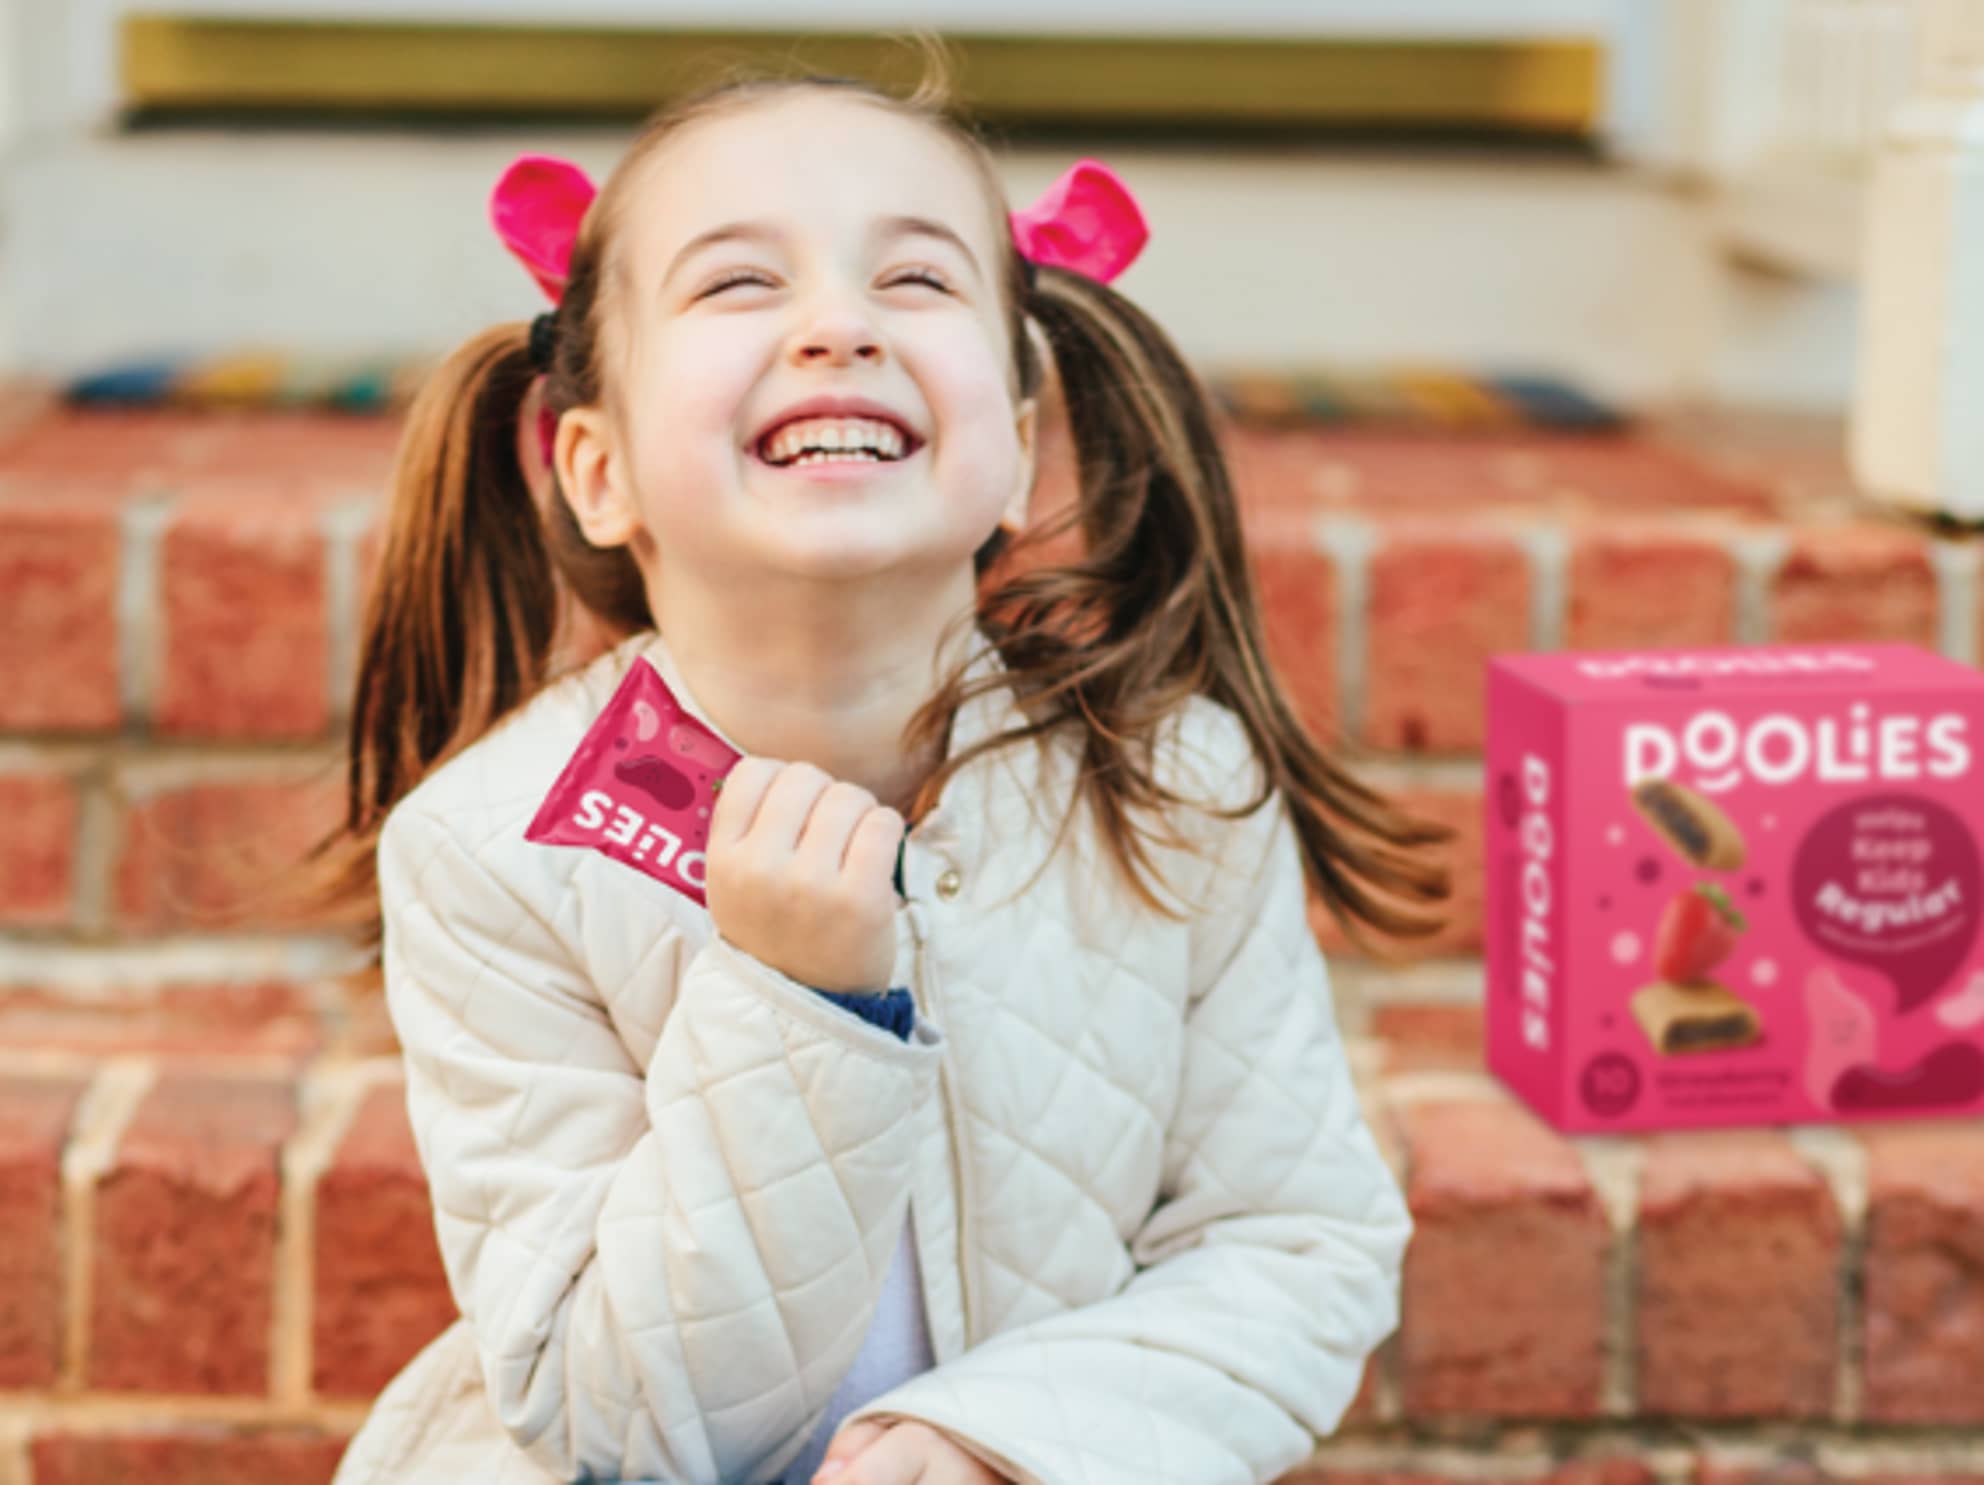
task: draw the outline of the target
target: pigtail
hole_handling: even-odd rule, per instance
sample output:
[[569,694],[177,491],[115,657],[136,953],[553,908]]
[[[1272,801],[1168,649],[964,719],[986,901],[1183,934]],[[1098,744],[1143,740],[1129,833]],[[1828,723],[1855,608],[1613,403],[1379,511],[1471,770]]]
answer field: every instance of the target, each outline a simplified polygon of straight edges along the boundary
[[[1235,497],[1205,393],[1162,331],[1128,300],[1092,279],[1056,269],[1040,269],[1024,302],[1051,349],[1075,445],[1079,498],[1068,518],[1079,523],[1083,556],[1017,577],[987,598],[988,626],[1017,665],[1049,679],[1036,694],[1087,721],[1083,786],[1121,860],[1149,864],[1125,807],[1179,802],[1150,776],[1147,747],[1159,719],[1192,693],[1208,695],[1239,715],[1265,765],[1263,791],[1242,813],[1251,812],[1278,787],[1288,802],[1311,882],[1352,940],[1371,950],[1362,925],[1402,938],[1438,932],[1441,916],[1393,902],[1436,903],[1449,895],[1448,871],[1417,849],[1451,839],[1449,828],[1410,817],[1347,772],[1306,731],[1270,666]],[[1133,738],[1146,745],[1145,768],[1125,767],[1124,747]],[[1038,538],[1050,543],[1065,532],[1049,527]]]
[[325,915],[358,929],[365,947],[377,947],[380,923],[375,868],[377,836],[391,807],[441,762],[473,741],[543,684],[558,618],[559,593],[540,511],[517,460],[517,420],[535,373],[523,324],[492,327],[462,346],[427,379],[410,408],[392,479],[387,533],[365,606],[349,732],[342,823],[308,856],[300,893]]
[[542,684],[554,633],[558,595],[540,512],[517,460],[518,416],[534,374],[523,326],[503,325],[478,335],[448,359],[422,389],[411,408],[394,475],[388,535],[366,606],[351,724],[347,793],[348,828],[370,827],[432,767],[477,737]]

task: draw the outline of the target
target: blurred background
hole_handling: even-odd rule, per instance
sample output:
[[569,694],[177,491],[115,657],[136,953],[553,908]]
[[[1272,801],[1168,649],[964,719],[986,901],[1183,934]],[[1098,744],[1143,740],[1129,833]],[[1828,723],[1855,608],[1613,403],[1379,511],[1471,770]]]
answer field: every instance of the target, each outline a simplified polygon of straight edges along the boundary
[[803,54],[832,70],[903,75],[908,61],[871,30],[914,23],[946,30],[963,48],[967,97],[1003,136],[1013,199],[1027,201],[1075,152],[1108,150],[1162,225],[1128,287],[1204,365],[1312,367],[1323,360],[1547,370],[1631,404],[1696,398],[1837,411],[1850,388],[1860,207],[1879,129],[1914,76],[1920,7],[1895,0],[1198,0],[818,5],[776,0],[551,5],[520,0],[252,0],[165,8],[113,0],[11,1],[0,85],[0,147],[8,161],[0,365],[66,376],[134,356],[269,348],[329,356],[431,351],[529,303],[481,230],[486,183],[520,145],[562,151],[603,170],[646,109],[730,57]]
[[[1276,665],[1312,727],[1377,785],[1456,830],[1450,923],[1389,963],[1363,958],[1315,911],[1366,1107],[1418,1216],[1401,1325],[1312,1480],[1744,1485],[1984,1480],[1984,1136],[1970,1122],[1566,1140],[1521,1109],[1482,1069],[1481,761],[1484,664],[1512,651],[1897,639],[1979,663],[1978,522],[1984,505],[1984,0],[937,0],[924,4],[775,1],[0,0],[0,871],[0,1483],[324,1481],[371,1397],[452,1316],[386,1019],[333,924],[278,914],[259,893],[337,813],[342,729],[401,408],[431,360],[489,323],[534,315],[540,296],[488,230],[484,202],[502,166],[523,150],[568,154],[602,177],[649,108],[741,61],[780,60],[909,84],[916,56],[885,33],[916,25],[945,34],[1019,206],[1084,153],[1115,165],[1142,201],[1154,236],[1118,287],[1166,326],[1217,396]],[[1065,496],[1069,471],[1051,446],[1042,479]]]

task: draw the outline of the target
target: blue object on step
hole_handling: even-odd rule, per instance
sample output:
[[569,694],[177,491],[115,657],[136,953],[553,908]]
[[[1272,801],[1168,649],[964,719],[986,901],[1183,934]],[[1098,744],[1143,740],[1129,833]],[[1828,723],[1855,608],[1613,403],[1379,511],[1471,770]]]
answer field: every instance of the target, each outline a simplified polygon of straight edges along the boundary
[[83,377],[71,383],[65,391],[65,398],[72,403],[148,404],[163,400],[183,366],[179,361],[162,360],[131,363],[100,373]]

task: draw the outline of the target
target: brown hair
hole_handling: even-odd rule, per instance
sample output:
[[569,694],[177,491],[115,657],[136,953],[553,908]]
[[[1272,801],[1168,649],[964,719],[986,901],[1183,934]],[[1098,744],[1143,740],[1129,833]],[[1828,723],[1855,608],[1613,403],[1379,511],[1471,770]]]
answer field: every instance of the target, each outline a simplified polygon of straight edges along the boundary
[[[1078,791],[1060,832],[1084,802],[1094,812],[1115,861],[1146,905],[1175,918],[1143,879],[1152,864],[1135,817],[1187,802],[1158,783],[1151,759],[1158,725],[1194,693],[1217,700],[1237,715],[1265,768],[1261,792],[1240,814],[1283,791],[1314,888],[1353,940],[1372,948],[1361,927],[1420,937],[1441,927],[1438,916],[1385,899],[1433,903],[1448,895],[1447,871],[1415,849],[1448,840],[1447,828],[1410,818],[1343,769],[1306,733],[1268,662],[1237,504],[1204,392],[1160,328],[1114,289],[1066,270],[1028,265],[1009,247],[1002,282],[1020,396],[1032,396],[1056,372],[1075,446],[1080,494],[1058,517],[1034,524],[1011,545],[998,533],[976,554],[981,597],[975,619],[1000,652],[1007,673],[967,684],[960,667],[908,723],[905,750],[938,752],[957,707],[973,696],[1008,685],[1031,721],[944,759],[921,785],[907,814],[919,819],[953,775],[983,753],[1068,727],[1081,737]],[[326,898],[378,942],[375,842],[388,811],[431,770],[481,736],[551,679],[563,590],[610,633],[628,635],[652,626],[640,575],[628,550],[592,548],[562,497],[539,509],[517,458],[517,419],[536,373],[522,323],[480,333],[442,364],[414,401],[397,461],[388,536],[367,605],[351,726],[344,823],[314,854]],[[925,122],[956,142],[1005,218],[1005,200],[989,150],[945,109],[945,58],[926,44],[926,82],[909,98],[859,82],[820,76],[739,76],[670,105],[651,119],[600,192],[575,243],[542,397],[555,414],[602,401],[600,330],[612,292],[612,246],[626,193],[642,162],[685,125],[805,89],[833,89]],[[1026,328],[1032,319],[1054,357],[1045,367]]]

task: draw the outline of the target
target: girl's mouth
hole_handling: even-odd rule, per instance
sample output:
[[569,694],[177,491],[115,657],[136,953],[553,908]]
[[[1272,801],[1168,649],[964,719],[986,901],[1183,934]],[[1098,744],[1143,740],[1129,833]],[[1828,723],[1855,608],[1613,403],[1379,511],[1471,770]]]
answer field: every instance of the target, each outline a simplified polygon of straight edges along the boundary
[[921,442],[914,434],[892,422],[871,418],[815,418],[796,419],[772,430],[757,442],[753,451],[758,460],[778,469],[816,469],[824,467],[894,464],[903,462],[920,450]]

